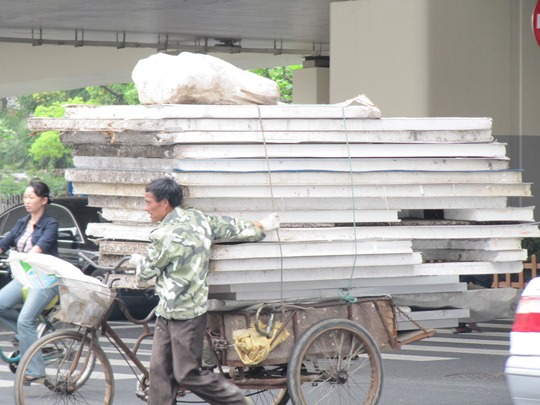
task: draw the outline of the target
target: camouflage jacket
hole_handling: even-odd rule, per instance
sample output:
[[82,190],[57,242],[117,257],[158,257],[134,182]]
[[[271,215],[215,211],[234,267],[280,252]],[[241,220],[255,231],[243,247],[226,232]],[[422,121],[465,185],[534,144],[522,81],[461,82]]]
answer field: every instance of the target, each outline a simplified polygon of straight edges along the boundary
[[228,217],[209,215],[195,209],[184,209],[177,207],[166,216],[163,220],[150,234],[150,243],[148,247],[147,256],[139,265],[138,271],[140,280],[146,280],[156,277],[156,292],[160,298],[157,310],[157,314],[167,319],[176,319],[181,320],[193,318],[204,314],[208,309],[208,289],[207,280],[211,243],[216,240],[245,241],[258,241],[264,237],[264,232],[251,222]]

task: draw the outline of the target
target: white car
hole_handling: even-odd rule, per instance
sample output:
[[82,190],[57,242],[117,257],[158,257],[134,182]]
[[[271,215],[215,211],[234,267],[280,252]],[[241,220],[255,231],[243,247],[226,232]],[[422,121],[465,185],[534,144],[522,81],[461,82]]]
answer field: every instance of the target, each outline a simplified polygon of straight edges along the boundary
[[510,354],[505,366],[505,372],[508,385],[514,405],[529,405],[540,404],[540,276],[529,282],[522,294],[517,308],[512,330],[510,334]]

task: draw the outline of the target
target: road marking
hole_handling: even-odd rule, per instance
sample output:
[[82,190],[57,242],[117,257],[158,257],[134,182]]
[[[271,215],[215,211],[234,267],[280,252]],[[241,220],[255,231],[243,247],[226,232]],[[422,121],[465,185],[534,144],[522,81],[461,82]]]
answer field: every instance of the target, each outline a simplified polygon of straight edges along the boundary
[[468,336],[483,337],[504,338],[508,339],[509,334],[510,330],[506,332],[492,332],[482,329],[482,332],[474,332],[462,334],[455,334],[450,330],[437,330],[436,335],[434,336],[438,336],[442,335],[447,336],[447,335],[454,336],[457,338]]
[[509,350],[482,349],[478,348],[451,347],[447,346],[435,346],[413,345],[408,346],[403,346],[400,350],[411,351],[440,352],[447,353],[477,354],[490,355],[505,356],[509,356]]
[[[124,366],[128,367],[128,365],[125,360],[121,359],[113,359],[109,358],[109,360],[112,366]],[[150,363],[149,361],[141,361],[145,367],[149,368]],[[135,369],[137,369],[136,366]],[[139,360],[141,360],[140,358]]]
[[[463,337],[450,338],[446,338],[434,336],[427,339],[422,342],[454,343],[463,344],[481,345],[486,346],[491,345],[509,347],[509,341],[500,341],[484,339],[467,339]],[[410,345],[413,347],[415,345]]]
[[[113,329],[143,329],[143,326],[141,325],[126,324],[125,321],[109,321],[108,323],[112,328]],[[150,323],[149,324],[151,331],[154,326],[154,322]]]
[[[122,380],[135,379],[136,377],[134,374],[130,373],[131,374],[123,373],[118,373],[113,370],[114,380]],[[106,375],[102,372],[93,371],[90,378],[95,379],[104,380]]]
[[381,353],[383,360],[395,360],[410,361],[421,362],[436,361],[455,360],[459,360],[459,358],[447,357],[420,356],[413,355],[407,354]]
[[[120,352],[116,349],[109,345],[110,346],[101,345],[102,349],[108,354],[120,354],[120,353],[124,354],[122,350]],[[139,349],[137,352],[137,357],[146,356],[150,356],[151,354],[151,350],[145,350]]]
[[[137,338],[123,338],[122,341],[128,345],[133,345],[137,342]],[[151,338],[148,338],[141,341],[140,345],[143,346],[143,345],[152,346],[153,342]],[[109,343],[110,343],[109,339],[102,337],[100,337],[100,344]]]

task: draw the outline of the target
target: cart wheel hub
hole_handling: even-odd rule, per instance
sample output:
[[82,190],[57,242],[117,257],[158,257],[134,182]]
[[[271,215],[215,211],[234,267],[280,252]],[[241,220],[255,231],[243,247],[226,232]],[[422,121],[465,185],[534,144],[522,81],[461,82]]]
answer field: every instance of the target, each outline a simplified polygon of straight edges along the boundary
[[348,380],[348,372],[344,370],[340,370],[337,375],[337,382],[341,384],[343,384],[347,382]]
[[50,390],[58,394],[65,395],[63,396],[72,395],[76,390],[76,388],[74,384],[68,384],[67,382],[61,381],[60,381],[56,383],[52,383],[47,379],[45,379],[45,381],[44,385]]

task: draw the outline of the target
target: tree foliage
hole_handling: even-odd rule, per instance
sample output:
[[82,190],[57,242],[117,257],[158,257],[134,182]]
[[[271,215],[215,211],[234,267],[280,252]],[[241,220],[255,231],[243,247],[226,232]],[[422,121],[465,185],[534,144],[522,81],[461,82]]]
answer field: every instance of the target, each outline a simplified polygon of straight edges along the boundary
[[[27,177],[39,177],[46,181],[51,189],[62,195],[66,194],[66,186],[62,170],[72,165],[71,149],[62,144],[59,133],[55,131],[48,131],[38,134],[33,134],[28,130],[26,121],[29,116],[58,118],[63,116],[65,111],[64,105],[71,104],[93,104],[100,105],[123,104],[139,104],[138,95],[133,83],[91,87],[66,91],[54,91],[35,94],[2,101],[0,113],[0,194],[22,193],[27,186]],[[26,173],[26,178],[20,180],[21,176],[14,173]]]
[[0,120],[0,162],[3,168],[8,170],[15,171],[22,169],[27,161],[27,152],[31,144],[31,138],[18,136],[17,131],[7,125],[4,120]]
[[274,81],[277,83],[280,89],[280,101],[286,103],[292,103],[292,90],[293,86],[292,77],[294,71],[302,68],[302,65],[292,65],[288,66],[269,68],[254,69],[250,70],[250,71],[260,76],[265,77]]
[[35,164],[36,163],[42,169],[52,169],[60,167],[65,168],[71,161],[71,151],[69,147],[64,146],[60,140],[59,133],[56,131],[47,131],[40,134],[40,135],[33,143],[29,150],[29,154]]
[[[114,105],[131,105],[140,104],[134,83],[80,88],[66,91],[55,91],[39,93],[10,99],[2,99],[0,105],[0,194],[23,192],[28,181],[17,180],[22,176],[14,173],[25,173],[27,177],[39,177],[58,192],[65,193],[65,181],[61,172],[72,165],[71,149],[62,144],[59,132],[49,131],[37,134],[30,133],[26,121],[29,116],[58,118],[64,116],[64,105],[75,104]],[[276,81],[280,88],[282,102],[290,103],[292,99],[292,74],[294,70],[301,68],[301,65],[264,69],[254,69],[252,72]]]
[[5,195],[18,195],[23,193],[26,187],[27,182],[18,181],[14,176],[8,174],[0,176],[0,194]]

